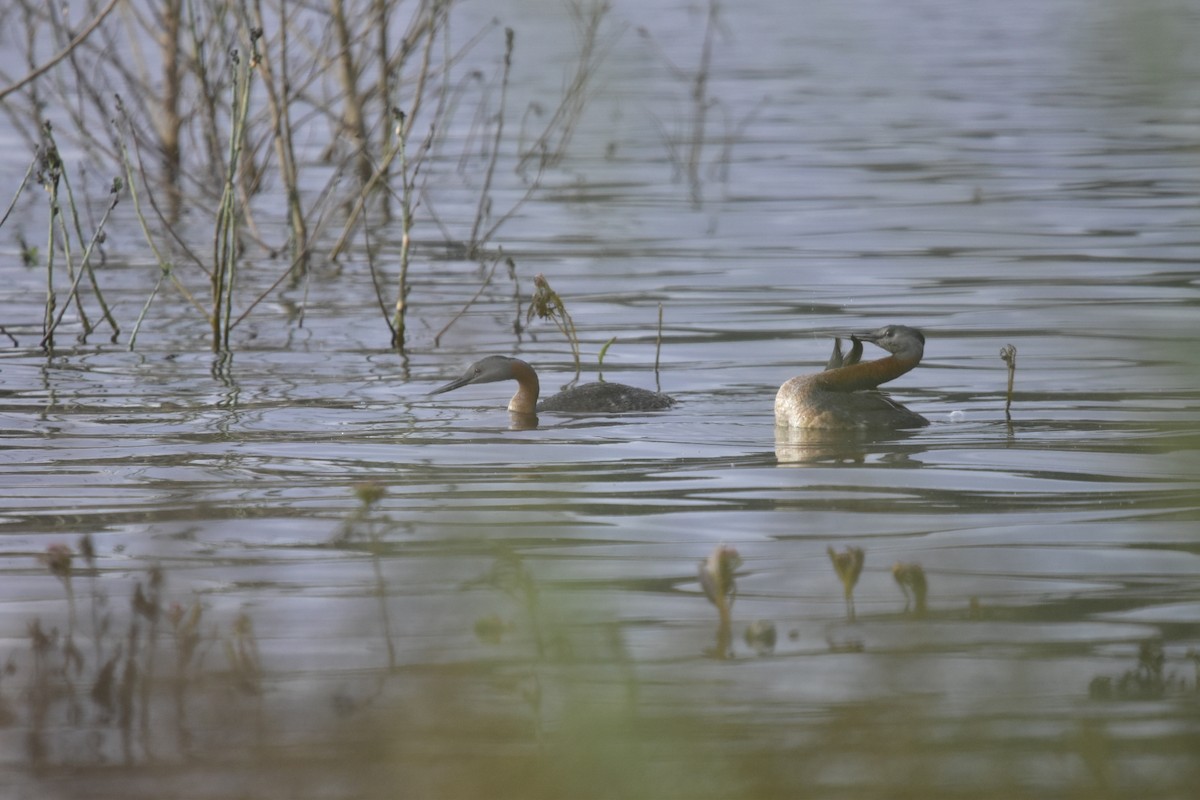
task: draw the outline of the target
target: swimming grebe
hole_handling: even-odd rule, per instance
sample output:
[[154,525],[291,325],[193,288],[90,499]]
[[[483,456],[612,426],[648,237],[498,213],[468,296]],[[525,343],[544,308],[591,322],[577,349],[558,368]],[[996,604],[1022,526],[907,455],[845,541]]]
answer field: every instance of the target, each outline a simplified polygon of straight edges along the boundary
[[[856,346],[847,357],[841,358],[840,343],[835,344],[834,354],[826,371],[791,378],[780,387],[775,403],[776,425],[793,428],[888,428],[899,429],[926,426],[929,420],[881,394],[869,391],[912,370],[922,359],[925,339],[919,330],[907,326],[894,325],[851,337]],[[857,340],[873,343],[892,354],[879,360],[860,363],[856,359],[861,351]]]
[[468,385],[510,380],[518,381],[518,390],[509,402],[508,410],[515,414],[533,415],[539,412],[587,413],[616,413],[660,410],[669,408],[675,401],[667,395],[617,383],[601,382],[589,383],[567,389],[538,403],[540,384],[533,366],[519,359],[496,355],[487,357],[475,363],[459,378],[431,392],[431,395],[443,393]]

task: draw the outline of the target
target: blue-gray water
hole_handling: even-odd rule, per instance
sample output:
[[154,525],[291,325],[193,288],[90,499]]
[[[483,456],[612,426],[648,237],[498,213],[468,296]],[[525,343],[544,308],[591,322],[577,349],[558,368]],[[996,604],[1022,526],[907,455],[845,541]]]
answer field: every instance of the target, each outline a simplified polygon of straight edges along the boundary
[[[44,239],[44,201],[32,195],[1,230],[4,328],[17,339],[0,349],[0,639],[3,787],[11,796],[282,797],[797,797],[1187,797],[1200,774],[1200,507],[1200,270],[1200,10],[1189,2],[756,2],[723,9],[709,77],[706,140],[690,183],[685,160],[705,5],[615,3],[608,20],[610,43],[567,158],[493,240],[516,264],[515,283],[502,264],[467,313],[433,341],[474,296],[491,267],[442,255],[438,226],[418,215],[407,358],[392,351],[362,254],[275,293],[234,332],[231,358],[208,353],[205,322],[174,291],[163,290],[129,353],[126,337],[158,274],[130,211],[122,209],[101,279],[126,331],[118,343],[62,335],[49,357],[38,346],[45,273],[20,265],[15,238]],[[823,366],[835,331],[865,330],[896,321],[925,330],[926,360],[889,390],[933,424],[894,436],[777,441],[771,402],[782,380]],[[587,380],[606,341],[603,378],[665,390],[681,402],[669,412],[616,418],[542,417],[538,430],[510,430],[505,383],[425,396],[483,354],[518,355],[538,366],[546,392],[574,377],[568,343],[548,322],[524,320],[537,273],[563,297],[579,331]],[[458,9],[459,36],[496,17],[517,32],[512,92],[523,102],[560,91],[573,42],[566,12],[546,2]],[[97,667],[127,644],[132,625],[157,639],[157,699],[122,739],[119,715],[95,698]],[[72,637],[81,654],[74,700],[39,694],[31,621]],[[697,577],[697,563],[722,543],[741,553],[728,653]],[[175,673],[184,621],[130,610],[153,565],[162,569],[161,605],[203,609],[189,669]],[[96,546],[95,572],[74,557],[72,624],[66,587],[38,557],[88,534]],[[929,613],[909,613],[890,570],[896,561],[921,563],[929,582]],[[826,552],[864,548],[852,622]],[[468,227],[477,199],[466,189],[433,190],[438,214]],[[242,266],[246,298],[272,283],[283,265],[257,256]],[[8,148],[0,174],[14,190],[32,154]],[[1005,420],[1005,344],[1018,349],[1011,422]],[[373,232],[384,269],[396,268],[396,226]],[[769,620],[777,635],[769,653],[744,638],[751,622]],[[354,489],[367,482],[386,492],[364,519]],[[525,190],[508,167],[496,203],[511,202]],[[502,32],[474,56],[494,70]],[[659,306],[663,317],[660,374],[654,373]]]

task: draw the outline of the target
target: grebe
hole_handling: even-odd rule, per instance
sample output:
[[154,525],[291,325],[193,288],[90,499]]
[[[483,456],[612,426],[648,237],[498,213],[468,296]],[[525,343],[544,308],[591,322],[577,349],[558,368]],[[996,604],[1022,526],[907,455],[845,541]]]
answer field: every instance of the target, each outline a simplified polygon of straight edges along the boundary
[[[900,325],[894,325],[850,337],[856,346],[847,357],[841,357],[840,341],[836,345],[826,371],[791,378],[780,387],[775,403],[776,425],[792,428],[886,428],[899,429],[926,426],[929,420],[881,394],[869,391],[912,370],[922,359],[925,339],[920,330]],[[882,359],[859,363],[856,359],[861,352],[859,340],[875,344],[892,354]]]
[[514,414],[533,415],[539,412],[585,413],[617,413],[661,410],[669,408],[675,401],[668,395],[617,383],[601,382],[588,383],[562,391],[538,403],[540,384],[533,366],[519,359],[496,355],[487,357],[475,363],[459,378],[431,392],[431,396],[469,385],[516,379],[519,389],[509,402],[508,410]]

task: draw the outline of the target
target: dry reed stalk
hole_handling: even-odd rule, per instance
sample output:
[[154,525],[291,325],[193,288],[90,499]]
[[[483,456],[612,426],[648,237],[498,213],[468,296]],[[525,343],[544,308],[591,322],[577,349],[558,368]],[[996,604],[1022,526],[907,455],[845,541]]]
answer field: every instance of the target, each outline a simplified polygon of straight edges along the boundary
[[374,171],[367,149],[369,139],[363,112],[365,99],[359,90],[358,81],[360,69],[354,57],[356,51],[354,39],[351,33],[344,0],[330,0],[329,11],[337,47],[334,65],[342,92],[340,127],[344,134],[354,143],[356,168],[360,183],[366,184],[372,177]]
[[0,90],[0,100],[32,83],[74,52],[85,40],[93,34],[104,20],[114,9],[121,0],[109,0],[108,4],[96,14],[90,22],[72,38],[70,42],[51,58],[38,65],[26,75]]
[[1000,352],[1001,359],[1006,363],[1008,372],[1007,379],[1007,388],[1005,408],[1006,419],[1011,420],[1010,410],[1013,394],[1017,355],[1017,349],[1011,344],[1003,347]]
[[[263,47],[258,65],[270,113],[270,127],[280,176],[286,198],[291,260],[306,269],[308,261],[308,230],[299,190],[299,171],[295,156],[290,99],[287,92],[290,85],[288,49],[288,25],[280,27],[279,50],[280,74],[277,82],[269,55],[269,47]],[[261,30],[265,25],[261,0],[254,0],[255,26]],[[287,0],[279,0],[281,17],[287,19]]]
[[399,257],[400,261],[394,320],[390,326],[392,334],[391,346],[403,352],[406,336],[407,296],[409,291],[408,278],[411,250],[411,235],[413,215],[413,187],[407,157],[405,115],[397,108],[394,112],[396,120],[394,134],[396,138],[396,147],[400,162],[400,170],[403,192],[400,206],[401,222],[401,244]]
[[238,240],[242,216],[239,202],[238,179],[243,156],[250,101],[251,76],[258,59],[257,44],[262,32],[257,29],[250,32],[251,62],[245,62],[235,49],[230,55],[233,77],[231,89],[231,112],[229,146],[224,188],[214,231],[214,266],[212,274],[212,306],[210,314],[212,333],[213,352],[228,351],[232,319],[232,298],[240,245]]
[[182,168],[181,139],[184,123],[180,110],[183,95],[182,18],[183,0],[164,0],[161,13],[162,27],[158,37],[163,76],[158,105],[158,113],[155,117],[163,168],[169,193],[171,217],[176,219],[182,211],[183,198],[179,188],[179,178]]
[[[129,191],[133,207],[145,240],[154,255],[160,271],[156,284],[144,303],[131,331],[128,347],[131,351],[135,346],[139,331],[151,304],[158,293],[164,280],[169,279],[182,296],[202,315],[207,315],[206,310],[177,276],[174,267],[156,243],[152,234],[141,203],[138,176],[144,184],[147,175],[139,156],[139,172],[136,177],[126,143],[126,138],[133,139],[130,120],[120,95],[116,95],[117,116],[114,122],[122,131],[117,140],[125,173],[125,183]],[[193,263],[204,269],[204,265],[180,241],[181,249],[191,257]],[[148,200],[161,221],[162,215],[154,202],[152,193],[147,188]],[[168,231],[174,231],[168,226]]]
[[478,237],[480,228],[484,219],[489,216],[492,205],[491,190],[496,164],[499,158],[503,136],[504,123],[512,61],[512,54],[515,34],[512,28],[505,28],[505,49],[501,79],[499,107],[496,116],[495,130],[483,184],[480,190],[476,214],[467,247],[468,257],[475,257],[481,242]]

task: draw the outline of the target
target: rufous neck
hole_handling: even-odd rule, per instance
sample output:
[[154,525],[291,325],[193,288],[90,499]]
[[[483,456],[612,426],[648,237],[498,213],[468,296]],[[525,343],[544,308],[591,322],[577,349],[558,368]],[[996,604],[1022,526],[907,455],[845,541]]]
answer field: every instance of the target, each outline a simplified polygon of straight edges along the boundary
[[824,387],[832,391],[850,392],[875,388],[882,384],[899,377],[911,370],[919,363],[919,358],[903,359],[893,355],[880,359],[817,373],[816,380]]
[[513,376],[518,383],[518,389],[510,401],[508,408],[509,412],[534,415],[540,391],[539,380],[535,371],[528,363],[518,359],[512,359],[511,364]]

